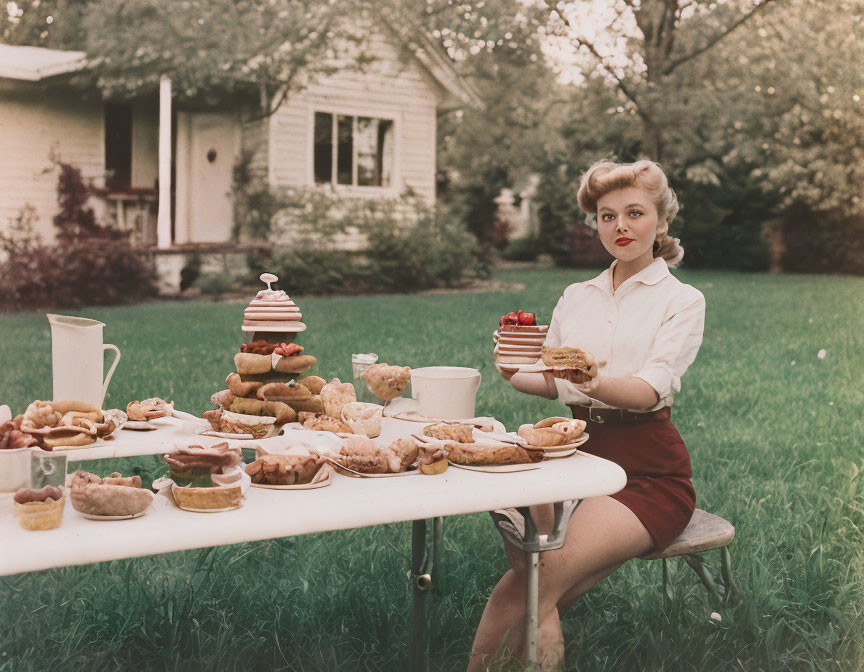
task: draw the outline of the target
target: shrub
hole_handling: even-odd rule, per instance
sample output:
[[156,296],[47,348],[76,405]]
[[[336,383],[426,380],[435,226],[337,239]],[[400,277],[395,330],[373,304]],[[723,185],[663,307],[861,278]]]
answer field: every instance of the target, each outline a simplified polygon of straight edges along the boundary
[[579,267],[605,267],[611,263],[612,257],[603,245],[596,230],[580,222],[572,226],[567,235],[568,245],[570,252],[568,260],[564,265]]
[[535,261],[539,253],[539,240],[534,236],[529,236],[516,239],[509,243],[502,253],[503,258],[512,261]]
[[0,248],[6,257],[0,265],[0,308],[15,309],[51,306],[68,307],[87,305],[104,305],[133,302],[156,294],[156,275],[152,265],[134,249],[122,233],[98,224],[92,210],[86,207],[85,189],[78,169],[61,163],[58,185],[58,202],[62,209],[54,219],[58,243],[46,245],[33,231],[34,211],[30,208],[25,208],[6,233],[0,231]]
[[349,198],[317,190],[276,190],[271,193],[278,204],[270,221],[269,239],[273,246],[272,256],[266,261],[253,257],[248,260],[251,276],[256,277],[262,270],[271,270],[286,280],[292,292],[322,294],[340,292],[411,291],[462,284],[482,273],[477,240],[456,217],[445,211],[436,212],[415,198],[373,200]]

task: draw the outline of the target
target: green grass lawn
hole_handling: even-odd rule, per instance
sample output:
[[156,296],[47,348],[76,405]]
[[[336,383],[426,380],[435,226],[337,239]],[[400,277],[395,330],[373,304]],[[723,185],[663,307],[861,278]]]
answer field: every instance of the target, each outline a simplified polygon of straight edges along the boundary
[[[864,538],[864,492],[859,475],[864,439],[864,280],[855,278],[682,272],[678,275],[707,296],[706,339],[675,403],[673,417],[691,451],[699,506],[729,519],[738,529],[732,551],[735,575],[745,597],[737,606],[721,609],[722,623],[711,621],[712,607],[694,574],[681,562],[671,563],[676,599],[664,604],[659,563],[631,562],[587,595],[564,619],[569,670],[856,670],[864,667]],[[401,670],[409,634],[409,524],[394,525],[197,551],[0,578],[0,671],[152,669]],[[510,428],[564,410],[558,403],[517,394],[495,374],[491,359],[491,333],[500,314],[522,307],[546,320],[565,285],[594,275],[586,270],[498,272],[498,280],[525,283],[523,291],[508,293],[297,299],[309,328],[299,342],[319,358],[318,375],[350,379],[351,352],[377,352],[383,361],[414,366],[445,364],[473,366],[483,372],[477,411],[498,417]],[[105,340],[119,345],[123,355],[105,404],[124,408],[128,401],[153,396],[175,399],[178,408],[198,413],[210,408],[209,395],[221,388],[241,340],[242,304],[161,303],[71,312],[106,321]],[[430,608],[432,670],[462,670],[486,599],[506,565],[500,540],[486,515],[445,519],[444,575]],[[32,399],[51,397],[50,334],[43,314],[0,315],[0,400],[20,413]],[[123,469],[156,470],[159,457],[123,461]],[[91,462],[89,468],[104,472],[110,465]]]

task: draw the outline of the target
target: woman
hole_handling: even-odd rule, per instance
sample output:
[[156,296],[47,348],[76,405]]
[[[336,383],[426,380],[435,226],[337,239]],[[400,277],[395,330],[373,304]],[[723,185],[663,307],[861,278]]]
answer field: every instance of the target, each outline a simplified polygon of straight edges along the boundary
[[[597,218],[599,238],[615,259],[610,267],[595,279],[567,286],[553,313],[545,345],[578,347],[595,355],[599,374],[593,379],[580,371],[559,370],[542,373],[501,373],[517,391],[559,400],[571,407],[574,417],[587,420],[590,439],[582,450],[616,462],[627,472],[627,486],[615,495],[585,499],[572,515],[563,549],[542,553],[540,567],[539,630],[539,659],[544,670],[563,667],[564,645],[559,618],[580,596],[627,561],[668,545],[687,526],[696,504],[689,456],[683,441],[669,419],[674,394],[680,390],[680,378],[695,358],[702,339],[705,302],[701,292],[673,277],[667,268],[677,266],[684,254],[678,240],[668,236],[668,228],[678,211],[677,199],[659,165],[647,160],[625,165],[602,161],[591,167],[583,177],[578,194],[579,207]],[[483,670],[504,641],[513,655],[522,656],[524,641],[525,568],[523,552],[505,543],[511,567],[492,592],[476,635],[468,671]],[[531,508],[542,534],[551,528],[552,505]]]

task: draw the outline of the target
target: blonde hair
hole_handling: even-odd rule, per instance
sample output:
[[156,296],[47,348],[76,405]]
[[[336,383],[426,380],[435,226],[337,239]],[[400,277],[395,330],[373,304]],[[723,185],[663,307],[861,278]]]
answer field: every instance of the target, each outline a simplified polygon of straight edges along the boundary
[[589,215],[596,215],[598,200],[612,191],[635,186],[647,192],[657,210],[658,220],[653,256],[665,259],[669,267],[675,268],[682,260],[684,252],[679,239],[668,235],[669,226],[679,211],[678,200],[673,190],[669,187],[667,178],[660,166],[653,161],[643,160],[632,163],[615,163],[604,159],[596,163],[583,175],[577,197],[580,208]]

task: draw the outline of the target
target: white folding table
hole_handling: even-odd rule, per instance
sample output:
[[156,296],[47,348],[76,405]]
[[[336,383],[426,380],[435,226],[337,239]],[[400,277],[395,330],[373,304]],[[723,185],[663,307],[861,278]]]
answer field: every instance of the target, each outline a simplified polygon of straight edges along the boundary
[[[627,483],[624,471],[612,462],[580,452],[570,457],[540,462],[537,469],[508,473],[482,473],[452,467],[439,476],[417,474],[388,478],[353,478],[336,474],[332,485],[320,489],[291,491],[250,488],[241,509],[215,514],[190,513],[179,509],[165,497],[159,495],[144,517],[120,521],[97,521],[85,519],[66,502],[61,528],[37,532],[23,530],[15,521],[11,494],[0,494],[0,576],[163,553],[412,520],[412,577],[414,600],[411,670],[425,669],[425,595],[431,585],[432,569],[440,546],[441,517],[581,499],[618,492]],[[120,438],[106,445],[67,451],[69,461],[163,453],[175,443],[196,441],[198,437],[182,433],[181,427],[169,425],[144,435],[123,431]],[[538,536],[527,514],[525,548],[528,557],[528,598],[529,657],[536,657],[537,557],[540,552],[561,546],[567,523],[547,540]],[[375,441],[384,444],[419,430],[422,424],[385,418],[383,434]],[[426,534],[428,519],[434,519],[431,549]]]

